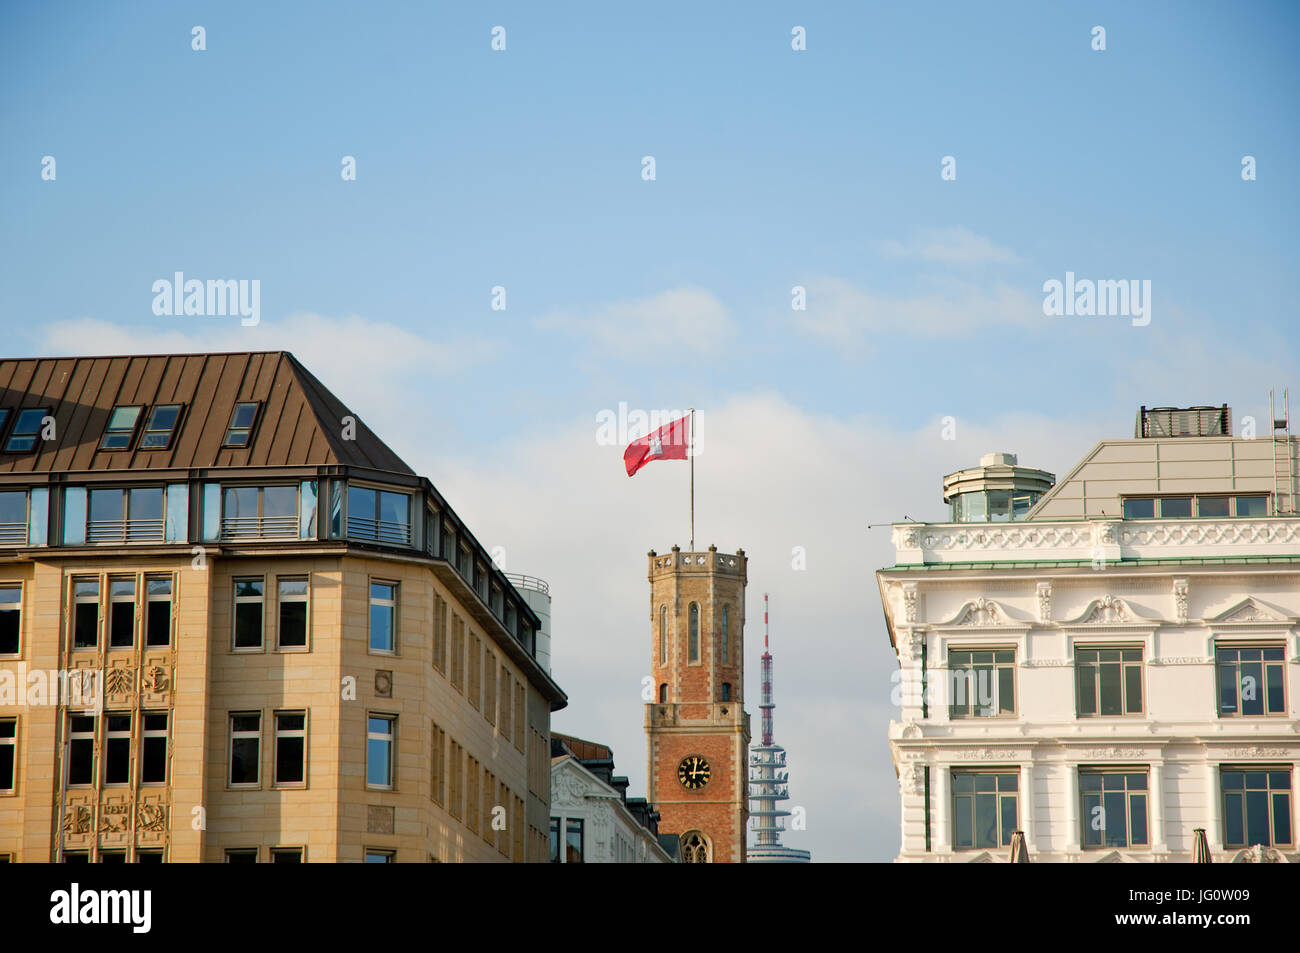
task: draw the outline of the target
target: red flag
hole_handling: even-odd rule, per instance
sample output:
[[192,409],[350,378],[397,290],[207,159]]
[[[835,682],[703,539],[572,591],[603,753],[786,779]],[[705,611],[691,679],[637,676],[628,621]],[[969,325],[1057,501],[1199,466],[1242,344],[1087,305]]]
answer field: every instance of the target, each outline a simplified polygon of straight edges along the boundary
[[670,459],[687,459],[687,450],[689,438],[689,415],[663,426],[645,436],[631,442],[625,450],[624,455],[625,465],[629,478],[642,467],[653,460]]

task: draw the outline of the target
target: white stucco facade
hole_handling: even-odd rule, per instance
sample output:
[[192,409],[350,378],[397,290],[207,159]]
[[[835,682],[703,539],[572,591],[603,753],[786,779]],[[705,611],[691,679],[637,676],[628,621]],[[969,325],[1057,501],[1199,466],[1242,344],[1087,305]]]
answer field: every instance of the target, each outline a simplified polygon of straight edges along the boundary
[[568,754],[551,759],[551,815],[553,823],[557,818],[561,843],[560,862],[566,862],[567,854],[563,847],[569,821],[580,821],[582,826],[582,863],[670,863],[674,861],[650,832],[638,822],[624,804],[619,793],[601,780],[574,757]]
[[[898,861],[932,862],[1004,861],[1010,825],[1024,831],[1031,861],[1190,861],[1194,828],[1204,828],[1214,860],[1295,861],[1300,749],[1300,637],[1300,515],[1220,519],[1034,519],[1021,522],[894,525],[895,565],[876,574],[899,665],[898,716],[888,729],[900,790],[902,841]],[[981,699],[995,715],[950,710],[954,670],[976,658],[1001,658],[1006,680]],[[1107,682],[1108,699],[1120,698],[1122,713],[1095,714],[1100,661],[1125,652],[1119,682]],[[982,803],[997,810],[992,843],[977,844],[970,827],[990,823],[970,791],[975,782],[994,789]],[[1110,843],[1101,803],[1133,813],[1114,820],[1119,846]],[[1103,780],[1130,786],[1109,797],[1088,793]],[[1243,441],[1221,438],[1216,451],[1229,459]],[[1226,711],[1221,682],[1230,684],[1240,712]],[[1135,478],[1122,496],[1152,492],[1149,484]],[[1228,493],[1253,489],[1219,483],[1209,489]],[[1268,836],[1262,847],[1249,844],[1267,824]],[[1078,496],[1068,480],[1052,492]],[[1034,513],[1052,510],[1050,494]],[[1243,713],[1258,704],[1269,710],[1260,714]],[[1197,493],[1194,479],[1179,491]],[[1108,513],[1122,512],[1118,495]]]

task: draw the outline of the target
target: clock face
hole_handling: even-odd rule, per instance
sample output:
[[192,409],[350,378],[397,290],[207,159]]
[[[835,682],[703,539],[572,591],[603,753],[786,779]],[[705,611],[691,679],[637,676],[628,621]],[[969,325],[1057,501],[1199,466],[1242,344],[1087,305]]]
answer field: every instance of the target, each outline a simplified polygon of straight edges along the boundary
[[691,755],[683,759],[679,765],[678,772],[679,782],[685,787],[691,790],[701,789],[710,780],[710,767],[708,763],[701,755]]

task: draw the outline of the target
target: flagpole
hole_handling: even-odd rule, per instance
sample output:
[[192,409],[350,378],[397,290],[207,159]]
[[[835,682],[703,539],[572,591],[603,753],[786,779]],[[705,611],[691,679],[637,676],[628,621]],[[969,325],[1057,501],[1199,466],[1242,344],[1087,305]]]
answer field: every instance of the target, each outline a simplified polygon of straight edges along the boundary
[[690,462],[690,552],[694,552],[694,456],[693,447],[695,434],[694,415],[694,408],[689,408],[690,416],[688,438],[688,454]]

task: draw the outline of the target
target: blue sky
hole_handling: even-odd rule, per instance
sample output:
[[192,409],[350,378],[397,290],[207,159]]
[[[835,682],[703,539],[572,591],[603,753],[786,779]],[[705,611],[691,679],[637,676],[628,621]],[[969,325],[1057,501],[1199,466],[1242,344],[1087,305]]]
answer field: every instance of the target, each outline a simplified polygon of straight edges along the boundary
[[[1098,437],[1126,435],[1138,404],[1226,403],[1264,419],[1268,386],[1296,383],[1295,285],[1299,9],[1292,3],[995,4],[639,5],[218,4],[9,2],[0,8],[0,321],[9,356],[123,350],[289,347],[462,509],[486,543],[495,536],[529,560],[507,568],[566,579],[567,546],[599,546],[612,572],[602,598],[556,595],[557,671],[575,702],[556,727],[606,740],[643,789],[640,711],[608,688],[619,660],[586,657],[612,625],[643,666],[643,552],[674,542],[682,487],[669,465],[627,482],[615,448],[588,447],[600,409],[697,407],[713,416],[714,483],[701,460],[701,519],[721,547],[751,551],[751,619],[766,587],[789,628],[822,632],[820,650],[778,652],[795,797],[805,743],[805,783],[822,800],[800,840],[824,859],[890,859],[897,846],[896,792],[884,742],[889,654],[869,572],[893,556],[862,527],[867,520],[941,516],[938,476],[997,446],[1062,474]],[[151,283],[180,269],[189,277],[260,279],[263,324],[244,330],[234,318],[153,316]],[[1042,316],[1043,281],[1065,276],[1152,281],[1152,320]],[[838,556],[792,577],[787,549],[801,532]],[[839,659],[863,679],[816,685],[818,667]],[[938,420],[957,417],[960,440],[938,444]],[[773,459],[773,446],[804,445],[810,460]],[[845,481],[815,494],[808,483],[839,467]],[[808,287],[808,311],[791,311],[792,286]],[[807,28],[807,51],[791,51],[792,26]],[[340,179],[342,156],[356,156],[357,180]],[[494,25],[506,27],[507,51],[489,49]],[[494,285],[507,288],[507,310],[489,308]],[[1256,157],[1258,179],[1241,180],[1244,155]],[[944,155],[956,157],[956,180],[939,178]],[[205,27],[207,50],[191,50],[193,25]],[[1106,27],[1106,51],[1091,49],[1093,26]],[[640,177],[645,155],[656,158],[656,181]],[[54,182],[40,177],[45,155],[58,163]],[[841,751],[819,743],[833,723]],[[524,500],[509,520],[501,494]],[[764,571],[754,540],[772,542]],[[846,789],[872,792],[851,807]]]

